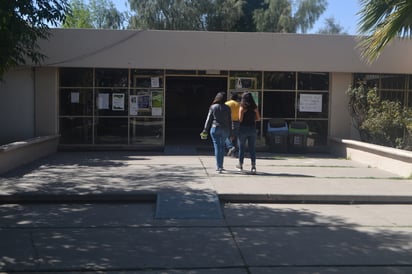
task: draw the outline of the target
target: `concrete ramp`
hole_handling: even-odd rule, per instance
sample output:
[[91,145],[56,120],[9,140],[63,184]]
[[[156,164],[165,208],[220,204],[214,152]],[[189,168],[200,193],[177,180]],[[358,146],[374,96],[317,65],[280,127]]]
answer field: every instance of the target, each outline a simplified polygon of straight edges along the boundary
[[219,200],[216,193],[208,192],[158,192],[157,199],[155,217],[157,219],[222,219],[223,217]]

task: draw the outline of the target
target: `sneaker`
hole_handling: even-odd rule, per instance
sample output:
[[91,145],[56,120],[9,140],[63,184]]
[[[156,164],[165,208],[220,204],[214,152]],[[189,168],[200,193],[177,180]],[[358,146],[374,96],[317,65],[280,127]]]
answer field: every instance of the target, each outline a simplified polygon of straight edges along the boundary
[[223,168],[220,168],[216,169],[217,173],[221,174],[224,170]]
[[235,152],[236,149],[237,148],[233,147],[229,149],[227,155],[228,156],[233,156]]
[[236,168],[238,171],[242,171],[243,169],[242,165],[241,164],[237,164],[236,167]]
[[252,166],[251,171],[252,174],[256,174],[256,167],[254,166]]

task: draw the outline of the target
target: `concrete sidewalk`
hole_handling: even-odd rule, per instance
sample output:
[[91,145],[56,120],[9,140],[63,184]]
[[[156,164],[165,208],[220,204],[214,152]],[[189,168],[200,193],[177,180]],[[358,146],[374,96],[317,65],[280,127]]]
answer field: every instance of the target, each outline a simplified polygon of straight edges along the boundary
[[[134,201],[155,200],[158,193],[215,193],[224,201],[261,202],[304,202],[351,203],[355,202],[378,203],[412,203],[412,180],[401,178],[393,174],[348,160],[339,158],[334,158],[329,155],[278,155],[266,153],[258,153],[257,166],[257,176],[246,172],[240,172],[235,169],[237,158],[225,157],[225,171],[221,174],[216,173],[214,156],[210,154],[196,155],[166,155],[162,153],[117,152],[61,152],[32,164],[15,170],[0,177],[0,202],[17,201],[54,200],[63,201],[67,200],[106,201],[126,200]],[[249,159],[245,158],[245,170],[249,169]]]
[[[257,163],[258,175],[235,171],[236,158],[225,158],[226,171],[222,174],[216,174],[213,154],[181,155],[145,154],[130,152],[64,152],[49,157],[0,177],[0,273],[97,273],[204,274],[208,273],[241,274],[311,274],[315,273],[328,274],[388,274],[411,273],[412,269],[412,205],[391,203],[410,203],[412,199],[412,181],[344,159],[338,159],[325,155],[284,155],[259,154]],[[356,202],[376,204],[347,205]],[[262,201],[275,203],[255,204]]]

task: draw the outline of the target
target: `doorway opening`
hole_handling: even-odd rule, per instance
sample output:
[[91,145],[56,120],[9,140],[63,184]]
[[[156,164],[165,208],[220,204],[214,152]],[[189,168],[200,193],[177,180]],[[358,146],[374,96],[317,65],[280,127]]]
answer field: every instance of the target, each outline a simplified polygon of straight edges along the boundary
[[[189,77],[183,76],[168,76],[166,79],[166,93],[165,116],[165,141],[166,145],[204,145],[206,142],[201,140],[199,135],[203,128],[206,117],[210,106],[217,92],[227,92],[227,77],[205,77],[193,76]],[[211,141],[206,141],[208,145]]]

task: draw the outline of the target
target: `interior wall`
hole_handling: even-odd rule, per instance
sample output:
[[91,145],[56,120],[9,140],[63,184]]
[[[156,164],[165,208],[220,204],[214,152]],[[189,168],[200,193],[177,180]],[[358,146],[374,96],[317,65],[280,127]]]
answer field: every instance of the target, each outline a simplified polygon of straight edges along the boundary
[[3,77],[3,81],[0,81],[0,145],[35,137],[34,130],[34,90],[33,73],[31,69],[21,67],[17,69],[7,72]]

